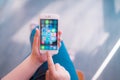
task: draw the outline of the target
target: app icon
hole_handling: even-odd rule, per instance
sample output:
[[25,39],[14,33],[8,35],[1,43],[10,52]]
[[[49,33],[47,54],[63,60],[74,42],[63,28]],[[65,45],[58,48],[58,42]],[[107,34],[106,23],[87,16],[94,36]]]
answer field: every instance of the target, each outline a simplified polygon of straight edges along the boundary
[[50,37],[51,35],[50,31],[49,33],[48,31],[47,36]]
[[50,46],[50,50],[53,50],[53,46]]
[[48,24],[44,26],[46,26],[47,29],[49,26]]
[[44,20],[41,20],[41,23],[44,24]]
[[58,27],[56,26],[58,25],[54,25],[54,28]]
[[51,37],[51,41],[54,42],[56,41],[56,37],[52,36],[54,37]]
[[45,40],[50,41],[50,37],[46,37],[48,38]]
[[42,40],[45,41],[46,39],[45,35],[44,37],[43,35]]
[[56,32],[56,29],[52,29],[52,31],[51,29],[52,33]]
[[49,27],[51,30],[53,26],[50,24]]
[[45,20],[45,23],[48,24],[49,24],[49,20]]
[[41,45],[41,49],[44,50],[45,48],[45,46]]
[[51,46],[52,45],[52,41],[50,41]]
[[57,24],[57,20],[54,20],[54,24]]
[[50,30],[48,28],[47,32],[50,33]]
[[40,42],[43,44],[44,44],[44,41]]
[[51,36],[56,36],[56,33],[51,33]]
[[58,48],[55,46],[53,46],[53,49],[56,50]]
[[46,44],[48,45],[49,43],[50,42],[46,40],[45,43]]
[[52,20],[51,19],[49,23],[52,24]]
[[44,28],[42,28],[42,32],[46,32],[46,29]]
[[42,32],[42,37],[45,36],[46,36],[46,32]]
[[49,46],[45,46],[45,49],[48,50],[49,48]]
[[41,24],[41,27],[44,27],[44,24]]

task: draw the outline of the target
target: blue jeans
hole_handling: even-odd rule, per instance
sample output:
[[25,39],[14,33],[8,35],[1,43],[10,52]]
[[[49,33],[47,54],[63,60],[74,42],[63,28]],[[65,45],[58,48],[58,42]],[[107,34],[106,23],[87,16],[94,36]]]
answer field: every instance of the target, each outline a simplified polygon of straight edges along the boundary
[[[78,80],[78,78],[76,72],[76,71],[72,62],[69,56],[64,44],[62,40],[61,42],[61,47],[59,49],[58,54],[53,56],[53,59],[54,63],[58,63],[64,67],[69,73],[71,77],[71,80]],[[48,69],[48,65],[47,62],[44,62],[37,70],[33,76],[32,76],[30,80],[45,80],[45,74]],[[31,45],[32,47],[33,39],[36,31],[34,28],[31,33],[30,38]],[[39,26],[36,26],[37,29]]]

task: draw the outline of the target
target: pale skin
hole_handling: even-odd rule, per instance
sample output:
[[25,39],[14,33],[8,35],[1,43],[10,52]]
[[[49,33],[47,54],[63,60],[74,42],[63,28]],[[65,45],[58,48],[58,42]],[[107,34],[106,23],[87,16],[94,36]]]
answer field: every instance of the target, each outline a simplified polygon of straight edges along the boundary
[[58,63],[54,64],[53,59],[52,61],[52,56],[49,54],[47,54],[47,57],[48,61],[47,59],[48,63],[48,69],[46,73],[46,80],[70,80],[70,76],[68,71],[66,71],[64,67],[63,67]]
[[[33,41],[32,51],[30,55],[20,64],[14,69],[1,79],[4,80],[29,80],[38,68],[46,61],[48,61],[48,69],[46,73],[46,80],[70,80],[70,76],[68,71],[58,63],[56,64],[54,64],[52,57],[52,55],[48,52],[44,54],[41,54],[39,49],[40,43],[39,45],[40,41],[40,37],[39,39],[40,33],[38,29],[36,29],[36,33],[34,37],[34,43]],[[60,47],[60,40],[58,37],[58,44]],[[60,36],[61,34],[59,31],[58,35]]]

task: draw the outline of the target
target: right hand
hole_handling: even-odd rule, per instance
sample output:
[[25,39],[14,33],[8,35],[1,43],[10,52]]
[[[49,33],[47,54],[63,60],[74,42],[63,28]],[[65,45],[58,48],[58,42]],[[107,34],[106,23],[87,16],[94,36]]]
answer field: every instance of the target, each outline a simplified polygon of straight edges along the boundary
[[54,64],[52,57],[48,52],[47,54],[48,68],[47,72],[46,73],[46,80],[70,80],[70,74],[69,73],[64,67],[57,63],[58,64]]

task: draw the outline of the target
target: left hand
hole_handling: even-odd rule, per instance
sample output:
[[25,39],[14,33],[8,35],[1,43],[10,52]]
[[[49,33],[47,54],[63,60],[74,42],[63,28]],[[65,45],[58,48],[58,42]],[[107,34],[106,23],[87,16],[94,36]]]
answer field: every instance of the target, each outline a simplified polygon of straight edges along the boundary
[[[34,37],[32,48],[32,52],[31,55],[30,55],[33,60],[34,61],[39,64],[41,64],[46,61],[47,61],[47,57],[46,53],[42,54],[40,51],[40,47],[39,49],[40,45],[40,32],[36,27],[36,33]],[[58,47],[62,46],[60,45],[61,39],[60,40],[61,32],[59,30],[58,35]],[[49,51],[48,50],[48,52],[49,52]]]
[[31,55],[30,55],[33,60],[34,61],[38,63],[39,64],[41,64],[47,60],[47,58],[46,54],[41,54],[40,51],[39,47],[40,45],[40,36],[39,38],[40,34],[40,32],[36,27],[36,33],[34,37],[32,48],[32,52]]

